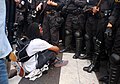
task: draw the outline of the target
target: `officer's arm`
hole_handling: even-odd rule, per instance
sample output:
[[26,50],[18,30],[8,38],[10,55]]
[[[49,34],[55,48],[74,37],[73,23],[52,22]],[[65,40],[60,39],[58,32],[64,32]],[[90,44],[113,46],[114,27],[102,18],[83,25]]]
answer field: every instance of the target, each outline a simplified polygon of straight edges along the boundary
[[109,18],[109,23],[112,25],[114,25],[120,14],[120,2],[118,3],[117,1],[114,5],[114,9],[110,17]]
[[58,4],[53,1],[49,0],[47,2],[48,5],[54,6],[58,6]]
[[62,6],[63,8],[64,4],[61,2],[56,2],[49,0],[47,2],[48,5],[59,7],[58,8]]

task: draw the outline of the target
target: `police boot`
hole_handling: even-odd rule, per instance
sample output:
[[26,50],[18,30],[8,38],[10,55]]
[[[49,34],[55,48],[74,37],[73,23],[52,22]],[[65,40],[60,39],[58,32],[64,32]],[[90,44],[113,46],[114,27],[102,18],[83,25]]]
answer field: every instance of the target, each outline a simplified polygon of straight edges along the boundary
[[84,67],[83,70],[89,72],[87,73],[91,73],[93,71],[98,72],[99,70],[100,69],[96,66],[99,66],[99,64],[95,65],[92,63],[87,67]]
[[100,63],[100,55],[99,57],[100,51],[100,46],[101,42],[94,37],[93,39],[94,45],[94,49],[95,51],[94,52],[93,59],[90,65],[91,66],[85,67],[84,66],[84,70],[90,73],[90,72],[95,71],[95,72],[99,71]]
[[109,84],[120,84],[118,82],[120,78],[120,56],[114,53],[110,56],[110,67],[109,80]]
[[91,73],[93,70],[94,65],[91,63],[88,67],[84,67],[83,70],[89,72],[87,73]]
[[73,59],[75,59],[79,58],[80,54],[81,54],[82,46],[82,42],[83,38],[76,38],[76,47],[75,56],[74,54]]
[[71,47],[72,35],[67,35],[65,38],[65,48],[59,51],[62,53],[62,52],[66,52],[71,50]]
[[94,56],[92,62],[91,60],[91,64],[87,67],[84,67],[83,70],[89,72],[87,73],[91,73],[93,71],[98,72],[99,70],[100,65],[100,61],[99,61],[97,56]]

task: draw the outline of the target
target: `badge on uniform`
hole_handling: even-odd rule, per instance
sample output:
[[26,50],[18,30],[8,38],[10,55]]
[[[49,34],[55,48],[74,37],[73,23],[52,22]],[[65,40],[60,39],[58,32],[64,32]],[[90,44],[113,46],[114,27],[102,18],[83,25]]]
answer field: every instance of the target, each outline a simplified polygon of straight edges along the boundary
[[115,2],[119,2],[120,4],[120,0],[115,0]]

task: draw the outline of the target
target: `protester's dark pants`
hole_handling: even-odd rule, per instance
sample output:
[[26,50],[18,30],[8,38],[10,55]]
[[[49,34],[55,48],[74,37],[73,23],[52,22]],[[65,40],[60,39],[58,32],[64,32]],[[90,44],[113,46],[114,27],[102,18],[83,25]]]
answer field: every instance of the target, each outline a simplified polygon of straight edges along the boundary
[[38,52],[38,65],[37,63],[36,68],[40,68],[39,69],[43,67],[45,64],[49,63],[50,64],[54,63],[54,62],[56,58],[56,53],[54,51],[46,50],[42,52]]

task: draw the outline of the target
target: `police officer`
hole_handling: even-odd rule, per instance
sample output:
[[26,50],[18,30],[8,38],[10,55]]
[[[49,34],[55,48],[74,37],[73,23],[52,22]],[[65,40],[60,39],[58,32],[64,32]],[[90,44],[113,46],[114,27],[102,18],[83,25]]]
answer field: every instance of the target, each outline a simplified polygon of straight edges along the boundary
[[60,14],[60,10],[61,10],[64,4],[64,3],[58,0],[51,1],[49,0],[47,1],[47,5],[45,1],[44,0],[45,3],[43,5],[44,14],[43,25],[42,23],[43,29],[43,39],[52,44],[53,45],[54,45],[58,46],[59,40],[59,27],[60,29],[62,22],[63,24],[64,19],[62,18]]
[[96,32],[96,30],[98,20],[98,16],[97,18],[98,14],[99,8],[97,8],[97,4],[99,0],[87,0],[87,5],[85,11],[87,15],[86,27],[85,25],[86,29],[85,27],[86,31],[85,37],[86,41],[86,54],[85,55],[78,57],[81,59],[93,58],[92,57],[92,55],[94,51],[93,52],[94,48],[93,50],[94,46],[93,40]]
[[94,69],[95,71],[95,69],[99,69],[100,65],[100,58],[103,54],[105,56],[106,55],[105,42],[104,33],[106,29],[106,26],[108,22],[108,18],[110,15],[112,10],[113,4],[113,0],[104,0],[100,2],[102,3],[101,4],[99,8],[100,8],[98,15],[98,22],[95,36],[94,37],[94,42],[93,40],[94,44],[94,48],[93,59],[91,63],[88,67],[86,67],[82,68],[86,71],[90,72]]
[[[120,0],[115,0],[114,10],[113,10],[112,14],[109,19],[109,22],[107,26],[106,33],[108,36],[115,36],[114,39],[114,43],[112,47],[112,53],[110,57],[110,65],[109,80],[109,84],[119,84],[118,81],[120,77],[120,24],[119,26],[120,20]],[[115,31],[116,32],[113,31],[114,29]]]
[[40,4],[39,6],[40,0],[20,0],[20,3],[17,4],[16,15],[15,25],[15,29],[17,29],[17,37],[20,37],[21,35],[25,35],[28,27],[32,22],[36,22],[35,21],[39,23],[41,21],[36,21],[37,18],[40,19],[36,16],[38,16],[40,15],[37,15],[37,11],[40,10]]
[[82,47],[84,34],[85,33],[84,30],[85,20],[85,16],[83,12],[83,8],[85,7],[87,1],[85,0],[66,0],[66,3],[64,7],[63,8],[63,12],[65,12],[67,14],[65,26],[65,49],[61,50],[64,52],[64,51],[68,51],[70,50],[72,46],[71,47],[72,43],[72,39],[76,38],[75,39],[76,44],[75,42],[76,47],[75,54],[75,55],[72,57],[76,59],[77,57],[78,59],[81,53],[82,48],[83,49]]

